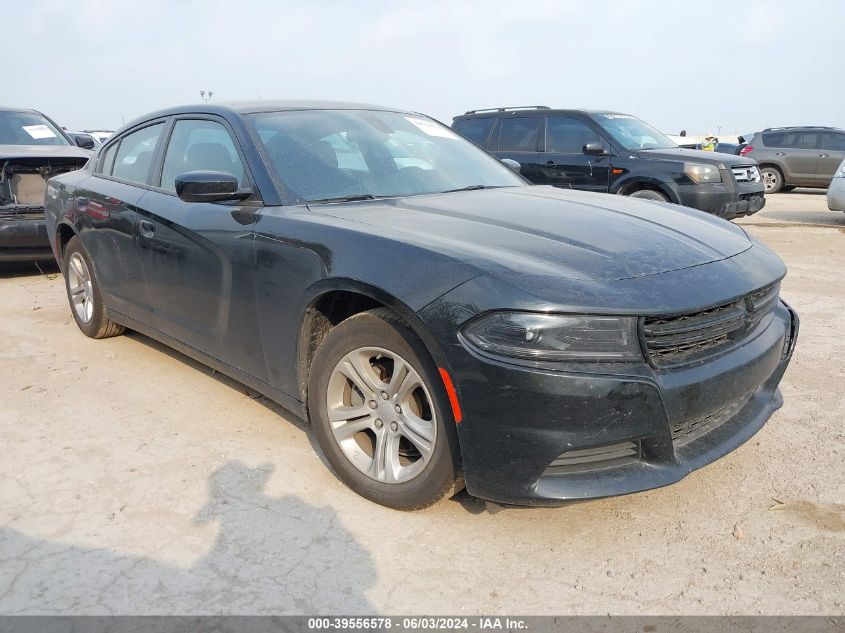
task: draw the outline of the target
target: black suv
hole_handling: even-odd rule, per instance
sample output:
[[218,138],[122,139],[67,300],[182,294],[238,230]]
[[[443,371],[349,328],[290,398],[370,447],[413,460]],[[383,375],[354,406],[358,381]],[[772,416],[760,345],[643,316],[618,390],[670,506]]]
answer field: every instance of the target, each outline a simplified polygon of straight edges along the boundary
[[830,127],[806,126],[773,128],[742,136],[746,146],[741,153],[758,161],[766,193],[775,193],[779,191],[789,191],[797,186],[827,188],[830,184],[835,172],[845,158],[845,131]]
[[728,219],[753,214],[765,205],[763,184],[755,160],[746,157],[681,148],[652,127],[631,115],[607,111],[551,109],[543,105],[470,111],[454,118],[453,129],[501,159],[511,159],[521,164],[521,174],[533,183],[598,192],[611,193],[671,202],[693,207]]

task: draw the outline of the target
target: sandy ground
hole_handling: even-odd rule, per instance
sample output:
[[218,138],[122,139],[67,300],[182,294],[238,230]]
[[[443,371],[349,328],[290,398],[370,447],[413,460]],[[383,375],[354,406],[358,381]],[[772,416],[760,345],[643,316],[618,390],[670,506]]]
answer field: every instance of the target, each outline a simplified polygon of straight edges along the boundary
[[0,613],[130,614],[139,613],[338,613],[845,614],[845,398],[842,394],[845,346],[839,333],[845,308],[845,214],[826,211],[822,194],[797,192],[772,196],[764,213],[741,222],[785,258],[790,270],[782,295],[801,312],[802,331],[795,357],[782,385],[786,403],[757,436],[732,454],[666,489],[552,509],[510,509],[462,496],[416,514],[402,514],[369,503],[343,487],[323,464],[302,425],[282,410],[239,385],[137,334],[96,342],[81,335],[70,317],[61,277],[39,274],[32,265],[2,268],[0,280]]

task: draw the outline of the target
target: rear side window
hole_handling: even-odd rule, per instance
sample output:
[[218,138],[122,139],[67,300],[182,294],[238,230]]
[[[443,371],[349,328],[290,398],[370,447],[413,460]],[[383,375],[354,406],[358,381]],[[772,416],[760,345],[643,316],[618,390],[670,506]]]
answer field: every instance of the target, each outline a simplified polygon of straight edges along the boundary
[[769,147],[784,147],[784,143],[786,134],[785,132],[768,132],[762,134],[763,143]]
[[600,138],[590,127],[580,120],[569,117],[550,116],[547,120],[546,137],[546,152],[552,153],[575,154],[582,154],[584,144],[600,142]]
[[498,150],[503,151],[537,151],[537,142],[539,129],[541,121],[541,117],[514,117],[501,119],[498,144]]
[[170,138],[164,161],[161,182],[161,188],[175,192],[175,179],[181,174],[192,171],[215,171],[231,174],[238,179],[240,186],[244,186],[244,168],[229,131],[219,122],[207,120],[177,120]]
[[491,117],[484,117],[486,118],[467,119],[456,121],[453,125],[453,129],[472,142],[481,147],[485,147],[489,135],[494,123],[495,119]]
[[817,147],[818,139],[818,132],[814,131],[810,132],[804,131],[795,131],[786,133],[785,147],[799,149],[814,149]]
[[839,132],[823,132],[822,137],[822,148],[833,151],[845,151],[845,133]]
[[148,175],[157,143],[164,127],[164,123],[158,123],[129,134],[121,139],[111,174],[115,177],[132,182],[144,184],[149,184]]
[[120,143],[113,143],[103,151],[103,155],[100,161],[98,172],[106,174],[111,174],[113,164],[116,151]]

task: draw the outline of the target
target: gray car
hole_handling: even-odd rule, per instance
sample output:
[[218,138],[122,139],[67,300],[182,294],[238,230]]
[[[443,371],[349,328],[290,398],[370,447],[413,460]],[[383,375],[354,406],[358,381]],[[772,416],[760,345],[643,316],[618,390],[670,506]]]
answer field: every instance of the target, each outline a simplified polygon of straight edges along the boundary
[[838,166],[845,158],[845,131],[836,128],[815,126],[791,127],[771,128],[741,137],[746,146],[740,150],[741,155],[756,159],[759,166],[767,194],[790,190],[798,186],[802,187],[825,188],[829,186]]
[[830,210],[837,211],[845,211],[845,160],[843,160],[835,174],[828,188],[827,195],[827,203]]

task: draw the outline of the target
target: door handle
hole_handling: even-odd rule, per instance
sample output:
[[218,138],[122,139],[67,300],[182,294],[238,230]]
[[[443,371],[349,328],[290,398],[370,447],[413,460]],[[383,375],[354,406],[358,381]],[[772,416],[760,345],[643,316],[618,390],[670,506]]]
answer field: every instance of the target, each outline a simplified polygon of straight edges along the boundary
[[145,220],[141,220],[139,224],[140,228],[140,232],[143,237],[152,238],[155,232],[155,225],[151,222]]
[[820,154],[820,157],[825,158],[829,157],[829,154]]
[[552,166],[556,166],[556,163],[553,161],[550,160],[545,163],[546,165],[552,167]]
[[776,155],[779,156],[784,156],[787,154],[783,152],[776,152]]

